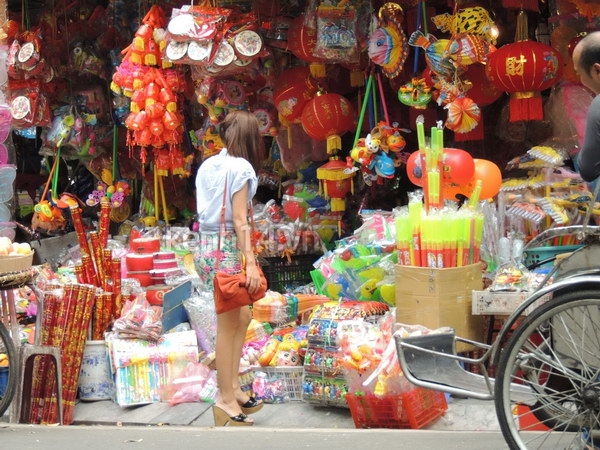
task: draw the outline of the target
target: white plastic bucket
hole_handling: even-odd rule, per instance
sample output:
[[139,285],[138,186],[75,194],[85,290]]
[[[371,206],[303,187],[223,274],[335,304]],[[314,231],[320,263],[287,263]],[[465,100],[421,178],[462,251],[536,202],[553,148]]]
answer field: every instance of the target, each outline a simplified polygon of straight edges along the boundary
[[87,401],[107,400],[112,398],[113,381],[111,377],[108,357],[107,348],[104,340],[88,340],[85,345],[82,360],[79,378],[78,391],[80,400]]

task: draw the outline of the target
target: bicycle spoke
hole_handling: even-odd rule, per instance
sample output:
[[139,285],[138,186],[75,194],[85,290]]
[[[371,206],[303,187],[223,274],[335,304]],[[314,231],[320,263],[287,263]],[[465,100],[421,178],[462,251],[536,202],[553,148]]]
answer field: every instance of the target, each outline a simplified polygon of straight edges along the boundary
[[[557,296],[533,312],[513,332],[501,354],[497,372],[503,375],[495,384],[496,409],[501,428],[511,449],[555,448],[581,450],[598,438],[595,434],[600,428],[600,340],[595,328],[599,321],[600,291],[569,292]],[[526,386],[531,390],[532,399],[521,405],[517,390],[513,393],[510,388],[516,384]],[[524,420],[532,416],[537,420],[529,420],[526,426]]]

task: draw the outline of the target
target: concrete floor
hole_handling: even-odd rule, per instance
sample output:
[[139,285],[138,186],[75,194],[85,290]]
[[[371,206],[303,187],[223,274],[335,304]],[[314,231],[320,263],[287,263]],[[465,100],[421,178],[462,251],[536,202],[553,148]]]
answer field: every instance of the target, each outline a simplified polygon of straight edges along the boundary
[[[210,427],[214,425],[210,403],[184,403],[172,406],[165,402],[131,407],[121,407],[112,401],[78,402],[75,408],[74,425],[164,425],[202,427]],[[283,404],[266,404],[262,410],[253,416],[257,425],[272,428],[318,428],[351,429],[356,427],[349,408],[326,407],[302,401],[291,401]],[[457,399],[450,397],[447,402],[448,407],[444,414],[422,428],[426,429],[445,431],[498,431],[499,427],[495,413],[493,402],[470,399]]]

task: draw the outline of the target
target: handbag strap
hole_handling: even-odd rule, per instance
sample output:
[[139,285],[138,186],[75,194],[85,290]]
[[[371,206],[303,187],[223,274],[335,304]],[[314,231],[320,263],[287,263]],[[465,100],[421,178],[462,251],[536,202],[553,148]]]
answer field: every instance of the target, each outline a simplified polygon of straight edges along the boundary
[[[217,256],[215,264],[215,270],[219,269],[220,256],[221,250],[221,237],[226,231],[225,213],[226,209],[227,176],[226,176],[220,216],[220,220],[218,237],[218,241]],[[255,247],[255,231],[254,214],[253,209],[252,202],[250,202],[249,212],[251,225],[251,232],[250,239],[253,251]]]
[[220,220],[218,236],[218,242],[217,255],[215,265],[215,270],[219,270],[219,265],[221,253],[221,237],[226,231],[225,215],[226,209],[226,204],[227,182],[227,174],[225,178],[224,190],[223,194],[221,211],[220,216]]

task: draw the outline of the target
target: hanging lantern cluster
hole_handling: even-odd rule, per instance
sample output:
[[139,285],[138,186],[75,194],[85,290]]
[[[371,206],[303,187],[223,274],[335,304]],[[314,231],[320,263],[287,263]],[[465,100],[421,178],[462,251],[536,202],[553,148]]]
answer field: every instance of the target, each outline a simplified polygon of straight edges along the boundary
[[136,148],[139,148],[139,156],[143,169],[148,161],[148,148],[152,147],[155,153],[162,149],[166,149],[170,159],[168,164],[162,167],[174,174],[187,174],[185,158],[180,147],[183,136],[183,117],[179,111],[177,94],[183,91],[185,86],[184,77],[175,69],[168,69],[172,65],[162,59],[161,53],[166,41],[164,40],[166,20],[162,9],[155,4],[145,17],[130,46],[124,51],[125,55],[122,62],[116,69],[112,79],[111,88],[116,94],[124,95],[130,98],[129,113],[125,120],[125,125],[128,130],[127,141],[132,158]]
[[168,60],[162,58],[162,54],[166,46],[166,33],[165,29],[166,23],[166,18],[162,9],[158,6],[154,4],[144,18],[141,25],[136,32],[132,44],[124,50],[128,58],[133,64],[151,66],[158,66],[162,68],[169,68],[173,64]]
[[509,102],[510,122],[518,121],[543,120],[543,106],[540,92],[551,87],[559,81],[562,73],[562,63],[560,53],[550,46],[534,41],[528,40],[527,14],[522,10],[517,17],[517,29],[514,43],[505,45],[490,55],[486,70],[487,77],[499,88],[510,93],[511,97]]
[[[433,95],[439,105],[448,111],[445,127],[455,132],[457,140],[476,139],[483,136],[481,104],[473,99],[469,90],[474,84],[470,77],[477,74],[477,69],[471,70],[473,66],[481,66],[487,63],[488,58],[495,50],[494,44],[497,36],[497,29],[487,10],[479,6],[459,9],[457,3],[453,14],[442,14],[432,17],[433,24],[440,30],[451,34],[450,39],[437,39],[433,35],[416,30],[409,38],[409,44],[423,49],[432,85],[436,90]],[[409,100],[408,94],[413,93],[417,95],[419,91],[406,85],[400,89],[399,94]]]

